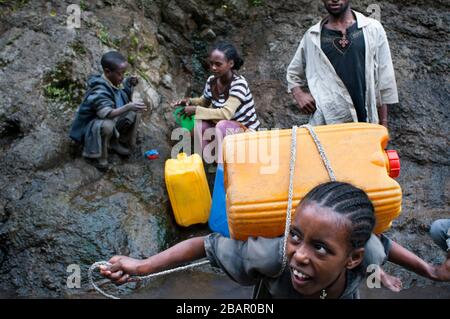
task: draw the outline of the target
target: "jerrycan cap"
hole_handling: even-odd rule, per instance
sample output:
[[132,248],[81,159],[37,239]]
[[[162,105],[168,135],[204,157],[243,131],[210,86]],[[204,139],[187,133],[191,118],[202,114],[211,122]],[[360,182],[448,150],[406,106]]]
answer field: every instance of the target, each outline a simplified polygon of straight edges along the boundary
[[389,166],[389,175],[391,178],[395,178],[399,177],[401,168],[399,156],[396,150],[386,150]]
[[187,158],[187,154],[183,152],[182,152],[178,154],[177,155],[177,159],[180,160],[185,160]]

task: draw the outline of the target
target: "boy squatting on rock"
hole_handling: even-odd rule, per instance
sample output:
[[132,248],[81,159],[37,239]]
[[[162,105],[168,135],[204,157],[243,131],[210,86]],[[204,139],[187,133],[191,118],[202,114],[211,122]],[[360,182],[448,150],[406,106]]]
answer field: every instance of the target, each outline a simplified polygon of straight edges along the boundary
[[103,55],[101,59],[103,74],[91,76],[88,80],[88,90],[74,120],[70,133],[72,139],[84,145],[82,155],[87,158],[97,159],[97,168],[102,169],[108,169],[108,149],[112,149],[120,155],[127,156],[131,154],[131,149],[135,147],[140,113],[146,110],[146,106],[140,102],[132,102],[132,96],[134,88],[138,83],[138,77],[123,78],[128,66],[127,60],[118,52],[112,51]]

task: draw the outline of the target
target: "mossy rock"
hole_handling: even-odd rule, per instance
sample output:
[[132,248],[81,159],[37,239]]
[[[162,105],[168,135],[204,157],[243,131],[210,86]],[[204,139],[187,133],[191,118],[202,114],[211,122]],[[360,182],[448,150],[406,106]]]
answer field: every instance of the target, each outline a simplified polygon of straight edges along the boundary
[[44,96],[51,101],[64,103],[73,108],[77,107],[81,102],[84,89],[84,85],[73,78],[73,65],[71,61],[63,61],[58,63],[55,69],[44,76],[43,86]]
[[87,52],[87,50],[84,45],[82,41],[80,40],[75,40],[70,46],[74,51],[77,55],[79,55],[84,56]]

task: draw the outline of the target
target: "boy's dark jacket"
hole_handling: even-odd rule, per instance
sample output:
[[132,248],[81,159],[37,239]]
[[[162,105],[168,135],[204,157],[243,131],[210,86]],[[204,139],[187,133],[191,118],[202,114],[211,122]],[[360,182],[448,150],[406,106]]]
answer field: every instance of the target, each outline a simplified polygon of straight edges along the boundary
[[123,89],[119,89],[112,87],[104,77],[100,75],[93,75],[88,80],[88,90],[85,95],[84,99],[79,108],[69,135],[72,139],[83,144],[86,131],[91,127],[94,120],[100,119],[96,112],[104,108],[110,108],[114,109],[123,106],[131,101],[132,91],[132,87],[128,78],[123,81]]

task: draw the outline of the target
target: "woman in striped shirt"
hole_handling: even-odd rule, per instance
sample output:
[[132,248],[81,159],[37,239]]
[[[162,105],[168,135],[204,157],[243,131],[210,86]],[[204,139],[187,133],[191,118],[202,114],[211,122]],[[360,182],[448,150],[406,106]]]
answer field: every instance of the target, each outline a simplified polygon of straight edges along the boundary
[[260,123],[257,117],[254,105],[254,101],[246,80],[243,76],[237,74],[236,72],[243,65],[243,61],[232,44],[226,43],[218,43],[210,52],[209,57],[210,69],[213,74],[208,78],[202,97],[185,99],[180,101],[175,105],[185,105],[184,114],[188,116],[195,115],[196,123],[194,130],[195,137],[201,141],[202,151],[209,141],[205,135],[205,131],[210,128],[215,128],[215,135],[218,140],[219,160],[221,163],[221,142],[224,136],[241,132],[250,131],[255,131],[260,127]]

